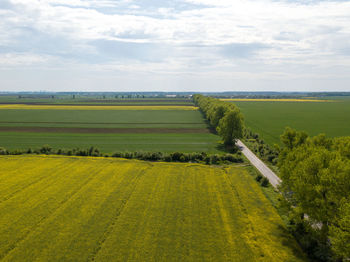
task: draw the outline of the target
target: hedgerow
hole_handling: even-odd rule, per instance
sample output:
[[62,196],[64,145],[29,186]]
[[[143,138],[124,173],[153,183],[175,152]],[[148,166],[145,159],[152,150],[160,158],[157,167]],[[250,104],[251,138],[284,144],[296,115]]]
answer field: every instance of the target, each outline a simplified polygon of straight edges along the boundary
[[236,163],[242,163],[243,159],[240,152],[233,154],[208,154],[204,152],[198,153],[191,153],[175,152],[171,153],[155,152],[149,152],[137,151],[133,152],[123,151],[118,151],[112,154],[102,153],[98,148],[92,147],[85,149],[76,148],[72,149],[54,149],[48,145],[45,145],[40,148],[34,149],[30,148],[26,150],[8,150],[0,146],[0,155],[11,155],[34,154],[59,155],[76,156],[105,157],[123,158],[130,159],[135,159],[147,161],[181,162],[204,163],[210,165]]

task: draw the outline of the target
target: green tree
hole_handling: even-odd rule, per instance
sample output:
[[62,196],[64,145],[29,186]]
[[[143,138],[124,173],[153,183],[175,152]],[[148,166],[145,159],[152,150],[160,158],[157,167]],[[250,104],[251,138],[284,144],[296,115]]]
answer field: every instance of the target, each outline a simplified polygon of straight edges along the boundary
[[295,147],[302,145],[306,140],[308,136],[305,132],[297,132],[296,130],[289,128],[291,127],[286,127],[284,132],[280,137],[281,141],[287,149],[292,149]]
[[224,116],[219,122],[219,124],[217,128],[217,130],[219,134],[223,139],[225,145],[232,145],[234,144],[236,139],[241,138],[243,133],[243,117],[239,109],[238,108],[234,108],[227,111]]
[[346,138],[329,139],[323,134],[310,138],[304,133],[287,128],[281,139],[284,145],[279,155],[279,162],[280,174],[282,181],[281,190],[288,199],[291,206],[291,217],[303,217],[307,213],[307,218],[300,221],[317,234],[316,240],[323,247],[329,247],[329,239],[331,238],[331,247],[337,256],[342,257],[349,257],[349,253],[344,252],[349,248],[349,231],[349,224],[350,210],[349,206],[350,200],[350,161],[349,154],[347,150],[349,145],[350,137]]
[[339,211],[340,217],[335,224],[330,227],[330,238],[332,246],[332,248],[336,255],[344,259],[344,260],[350,258],[350,202],[348,201],[344,201],[343,205],[340,207]]
[[210,109],[209,113],[210,117],[210,123],[213,127],[217,127],[219,123],[220,119],[224,117],[225,113],[227,110],[227,106],[223,103],[218,103]]

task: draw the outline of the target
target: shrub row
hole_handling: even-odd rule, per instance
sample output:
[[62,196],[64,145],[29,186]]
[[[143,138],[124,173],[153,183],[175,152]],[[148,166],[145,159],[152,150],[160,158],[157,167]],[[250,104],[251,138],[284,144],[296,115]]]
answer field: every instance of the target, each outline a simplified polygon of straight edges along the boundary
[[277,165],[278,155],[278,151],[274,148],[270,147],[269,145],[265,143],[263,139],[261,139],[257,133],[253,133],[249,128],[245,128],[243,135],[245,144],[249,147],[251,151],[258,155],[261,159],[270,163],[273,165]]
[[234,154],[227,154],[223,155],[213,154],[209,155],[203,152],[201,153],[188,153],[176,152],[172,153],[152,152],[117,152],[112,155],[112,157],[118,157],[130,159],[135,159],[151,161],[179,162],[186,162],[203,163],[210,164],[233,163],[242,163],[243,161],[240,153]]
[[111,155],[109,154],[102,154],[97,148],[91,147],[88,149],[78,149],[80,148],[64,150],[66,149],[59,149],[55,150],[49,146],[46,145],[38,149],[18,150],[13,150],[11,151],[4,148],[0,147],[0,155],[10,155],[33,154],[59,155],[78,156],[89,156],[98,157],[100,156],[142,160],[149,161],[181,162],[204,163],[209,165],[214,164],[212,165],[227,163],[242,163],[243,159],[240,152],[233,154],[226,154],[222,155],[216,154],[208,154],[204,152],[200,153],[189,153],[175,152],[171,153],[153,152],[145,152],[141,151],[131,152],[116,152]]

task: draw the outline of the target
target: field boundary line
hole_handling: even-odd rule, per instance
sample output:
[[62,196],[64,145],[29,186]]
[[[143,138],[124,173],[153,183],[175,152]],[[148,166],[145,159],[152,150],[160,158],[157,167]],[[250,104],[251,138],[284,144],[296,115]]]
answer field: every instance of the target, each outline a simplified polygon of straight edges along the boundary
[[140,125],[145,124],[186,124],[201,125],[206,123],[198,122],[82,122],[62,121],[14,121],[0,121],[0,124],[88,124],[107,125],[112,124],[110,125],[117,124],[129,124],[133,125],[140,124]]

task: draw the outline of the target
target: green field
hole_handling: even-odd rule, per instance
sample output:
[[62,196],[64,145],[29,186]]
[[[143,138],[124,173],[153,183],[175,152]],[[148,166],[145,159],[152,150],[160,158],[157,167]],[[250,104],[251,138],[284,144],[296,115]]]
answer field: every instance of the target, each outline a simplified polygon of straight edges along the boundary
[[276,143],[280,143],[279,138],[287,126],[301,131],[305,131],[310,135],[316,135],[320,133],[325,133],[328,137],[346,136],[350,136],[350,99],[337,99],[333,102],[283,102],[234,102],[241,110],[245,118],[246,125],[251,128],[254,132],[259,133],[266,142],[272,145]]
[[108,96],[104,98],[101,96],[95,96],[91,95],[85,96],[78,96],[74,99],[72,99],[72,95],[54,95],[54,100],[51,95],[41,96],[35,96],[26,95],[19,99],[19,95],[16,96],[12,95],[0,95],[0,104],[6,103],[25,104],[88,104],[97,105],[101,104],[122,105],[193,105],[193,101],[189,98],[167,98],[163,97],[159,98],[158,97],[138,98],[116,98],[113,96]]
[[183,110],[50,110],[0,109],[0,126],[29,126],[52,127],[75,127],[126,128],[206,128],[207,126],[203,119],[202,115],[199,111]]
[[[209,131],[207,124],[198,110],[193,110],[193,105],[175,107],[168,105],[155,106],[138,104],[142,106],[142,109],[126,106],[117,106],[117,109],[111,109],[104,103],[100,103],[96,106],[81,105],[77,103],[67,107],[64,103],[53,106],[41,105],[15,105],[19,109],[5,109],[1,104],[0,113],[0,146],[11,150],[18,149],[38,148],[48,144],[55,149],[89,148],[93,146],[105,153],[112,153],[118,151],[150,151],[173,152],[177,151],[186,152],[198,152],[219,153],[218,147],[220,138]],[[156,100],[162,103],[168,100]]]
[[278,214],[264,195],[258,185],[244,167],[210,167],[198,164],[160,163],[84,157],[32,156],[0,156],[0,261],[7,261],[304,261],[303,256],[295,241],[287,232]]
[[119,151],[133,151],[172,152],[199,152],[216,153],[220,152],[218,146],[219,137],[213,134],[183,134],[179,133],[169,134],[73,134],[67,133],[63,134],[55,133],[27,133],[5,132],[0,132],[0,146],[10,149],[19,149],[38,148],[44,145],[49,145],[55,149],[68,149],[77,148],[86,149],[92,146],[105,153],[111,153]]

